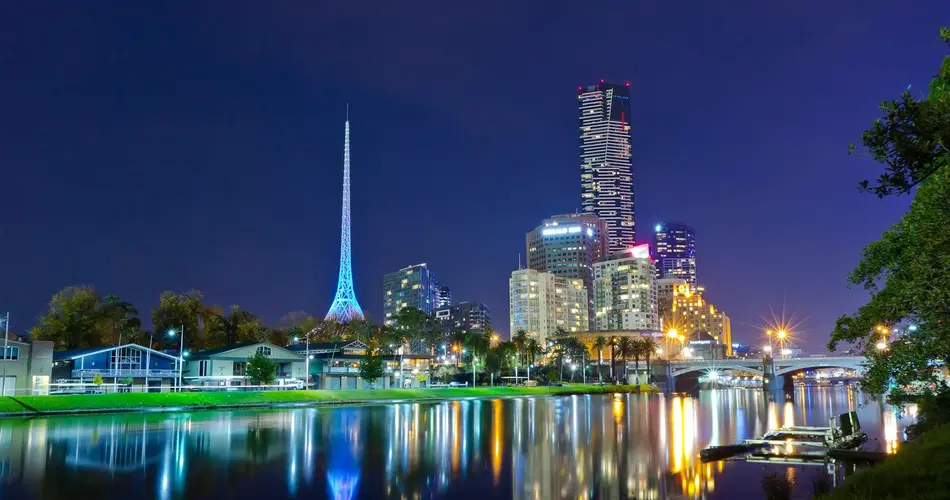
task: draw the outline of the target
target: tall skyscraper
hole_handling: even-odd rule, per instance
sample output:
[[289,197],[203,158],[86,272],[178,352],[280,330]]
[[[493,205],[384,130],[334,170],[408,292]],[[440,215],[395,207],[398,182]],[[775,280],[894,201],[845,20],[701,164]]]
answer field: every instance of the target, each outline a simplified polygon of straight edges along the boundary
[[594,265],[595,307],[595,316],[596,330],[601,331],[618,330],[659,331],[659,324],[657,310],[657,291],[654,265],[649,254],[649,245],[643,244],[610,256],[610,259],[600,261]]
[[685,280],[689,285],[696,285],[697,281],[695,246],[695,233],[692,227],[680,224],[670,224],[662,223],[655,226],[654,244],[657,266],[658,278],[677,278]]
[[355,295],[352,274],[351,249],[350,188],[350,151],[348,109],[345,124],[344,151],[343,191],[342,204],[341,246],[338,284],[334,299],[327,314],[325,319],[333,319],[344,322],[365,317]]
[[400,310],[406,307],[413,307],[421,310],[427,315],[432,316],[439,306],[440,288],[433,273],[428,269],[427,264],[423,263],[404,268],[384,276],[384,325],[393,325]]
[[526,251],[528,268],[572,279],[581,279],[588,291],[588,318],[593,319],[593,267],[595,262],[607,255],[605,226],[602,220],[595,216],[587,214],[567,214],[552,216],[526,235]]
[[512,336],[522,330],[538,340],[542,345],[561,328],[568,332],[578,332],[585,331],[589,328],[586,287],[581,279],[570,279],[531,269],[522,269],[512,272],[509,282],[510,316],[510,332]]
[[606,223],[609,254],[634,246],[635,241],[634,192],[631,153],[630,100],[629,83],[621,84],[605,83],[602,79],[599,84],[578,88],[582,206],[584,213],[596,215]]

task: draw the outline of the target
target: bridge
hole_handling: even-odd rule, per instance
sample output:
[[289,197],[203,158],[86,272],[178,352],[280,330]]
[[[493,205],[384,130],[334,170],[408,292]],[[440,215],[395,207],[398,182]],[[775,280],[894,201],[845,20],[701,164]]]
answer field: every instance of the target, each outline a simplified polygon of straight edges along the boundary
[[667,364],[656,366],[667,377],[671,390],[675,385],[675,381],[677,377],[693,373],[706,373],[712,371],[737,370],[753,373],[762,377],[767,388],[774,389],[781,389],[787,376],[803,370],[827,368],[838,368],[855,370],[862,373],[867,365],[868,359],[862,356],[814,356],[799,358],[777,359],[732,359],[710,360],[703,359],[689,360],[670,360]]

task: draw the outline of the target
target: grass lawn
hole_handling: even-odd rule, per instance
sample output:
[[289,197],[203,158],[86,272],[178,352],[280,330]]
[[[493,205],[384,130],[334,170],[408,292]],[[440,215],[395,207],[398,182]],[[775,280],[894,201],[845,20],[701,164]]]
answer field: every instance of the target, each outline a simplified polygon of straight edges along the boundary
[[[204,406],[261,405],[289,403],[338,403],[402,399],[422,399],[431,398],[444,399],[530,395],[573,394],[590,394],[620,392],[653,392],[655,388],[649,385],[601,386],[574,385],[562,387],[496,387],[462,388],[347,390],[306,390],[247,392],[193,392],[171,393],[132,393],[89,395],[27,396],[15,398],[20,402],[40,412],[49,412],[79,410],[108,410],[112,409],[137,410],[153,408],[188,407]],[[22,411],[22,407],[10,398],[0,398],[0,412]]]
[[15,401],[8,397],[0,397],[0,413],[8,413],[29,412],[26,409]]
[[892,499],[912,499],[917,500],[946,499],[950,494],[950,425],[945,425],[925,433],[913,441],[902,445],[895,456],[873,467],[861,471],[847,478],[842,486],[833,490],[829,496],[823,498],[832,500],[873,499],[887,500]]

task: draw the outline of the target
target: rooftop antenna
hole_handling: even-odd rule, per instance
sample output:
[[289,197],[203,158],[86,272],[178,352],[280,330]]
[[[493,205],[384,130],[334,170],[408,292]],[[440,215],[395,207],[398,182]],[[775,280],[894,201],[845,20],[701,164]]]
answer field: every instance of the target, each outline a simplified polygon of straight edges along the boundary
[[521,255],[519,251],[518,256],[518,269],[521,270],[523,269],[521,259]]

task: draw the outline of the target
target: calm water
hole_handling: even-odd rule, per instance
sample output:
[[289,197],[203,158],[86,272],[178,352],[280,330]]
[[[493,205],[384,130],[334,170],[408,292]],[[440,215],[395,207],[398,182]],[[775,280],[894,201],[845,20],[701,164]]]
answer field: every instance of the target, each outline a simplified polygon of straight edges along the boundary
[[[708,465],[699,463],[697,452],[707,445],[737,442],[783,424],[827,425],[828,417],[855,408],[870,439],[867,449],[893,449],[911,418],[898,419],[892,410],[878,403],[862,404],[862,395],[844,388],[797,389],[789,400],[769,401],[762,392],[743,390],[703,391],[698,397],[642,395],[548,397],[379,406],[68,417],[0,421],[0,498],[54,499],[239,498],[271,500],[281,498],[449,498],[456,499],[521,498],[763,498],[761,476],[774,473],[795,478],[800,498],[810,498],[813,477],[829,473],[826,466],[761,465],[735,461]],[[832,474],[839,480],[846,474],[839,466]]]

